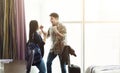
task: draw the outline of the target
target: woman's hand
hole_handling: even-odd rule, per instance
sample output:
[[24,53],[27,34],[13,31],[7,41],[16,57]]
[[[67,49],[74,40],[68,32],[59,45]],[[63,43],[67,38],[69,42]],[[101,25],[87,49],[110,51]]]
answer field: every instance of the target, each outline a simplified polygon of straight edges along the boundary
[[44,31],[43,32],[43,28],[44,28],[41,24],[40,29],[42,31],[43,35],[44,35],[48,34]]
[[44,31],[43,30],[43,29],[44,28],[41,24],[40,29],[43,34],[43,41],[45,42],[47,37],[47,33]]
[[40,28],[42,31],[44,27],[41,25]]

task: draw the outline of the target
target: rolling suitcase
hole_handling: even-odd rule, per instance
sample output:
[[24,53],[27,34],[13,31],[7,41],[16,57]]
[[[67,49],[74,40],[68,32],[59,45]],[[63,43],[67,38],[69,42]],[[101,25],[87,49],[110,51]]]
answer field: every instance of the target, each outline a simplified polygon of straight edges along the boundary
[[81,73],[80,67],[72,64],[69,66],[68,67],[68,72],[71,73]]
[[68,73],[81,73],[81,70],[79,66],[72,64],[70,64],[70,56],[69,56],[68,69]]

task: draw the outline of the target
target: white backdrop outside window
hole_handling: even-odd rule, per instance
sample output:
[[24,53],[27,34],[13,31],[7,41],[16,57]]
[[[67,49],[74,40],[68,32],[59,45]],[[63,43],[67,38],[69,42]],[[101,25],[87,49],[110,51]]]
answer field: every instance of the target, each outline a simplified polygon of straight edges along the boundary
[[[34,19],[38,20],[39,24],[44,26],[44,29],[46,32],[51,25],[49,16],[51,12],[57,12],[60,16],[60,21],[66,23],[62,23],[66,26],[68,34],[67,36],[68,44],[70,44],[75,50],[78,56],[79,57],[75,57],[71,56],[74,60],[71,60],[71,63],[76,64],[81,67],[81,71],[85,65],[85,70],[88,66],[93,65],[113,65],[120,64],[120,45],[119,47],[120,41],[120,0],[24,0],[25,2],[25,8],[26,22],[27,38],[28,40],[29,24],[30,20]],[[53,68],[54,68],[58,69],[56,70],[53,69],[53,73],[60,73],[60,69],[58,57],[54,60],[53,64]],[[50,47],[48,47],[51,43],[48,38],[45,47],[45,53],[44,60],[46,64],[46,61]],[[83,29],[82,25],[84,24],[85,26],[84,31],[81,29]],[[85,61],[83,67],[82,64],[83,62],[81,61]],[[78,43],[73,43],[73,41],[76,42]],[[82,33],[86,34],[84,35],[84,37]],[[85,43],[83,44],[83,39]],[[83,24],[81,22],[82,20]],[[82,46],[84,45],[84,48]],[[83,53],[84,55],[81,54]],[[36,71],[38,70],[33,70]]]
[[[74,49],[77,56],[77,57],[72,56],[74,55],[70,55],[70,59],[71,63],[72,64],[76,65],[82,68],[81,65],[82,67],[82,59],[81,55],[82,57],[81,48],[81,43],[80,45],[81,41],[81,24],[79,23],[74,24],[72,23],[73,24],[69,23],[62,23],[66,26],[67,32],[67,44],[69,45]],[[53,73],[61,73],[60,64],[58,56],[53,60],[52,69]],[[50,42],[50,38],[48,39],[47,40],[45,47],[45,54],[44,58],[45,62],[47,61],[47,57],[49,52],[51,43]],[[67,65],[66,68],[68,71]]]
[[85,27],[86,27],[85,34],[85,66],[86,68],[92,65],[118,65],[120,62],[119,63],[120,59],[120,55],[119,57],[120,53],[120,24],[115,23],[117,24],[110,23],[106,24],[107,23],[97,23],[93,24],[94,23],[90,24],[86,24]]
[[85,20],[88,21],[120,21],[120,3],[119,5],[120,1],[120,0],[85,0]]
[[120,45],[119,47],[120,41],[120,8],[120,1],[118,0],[85,0],[85,31],[84,30],[85,34],[85,68],[86,68],[92,65],[116,65],[120,64]]
[[[26,22],[27,38],[28,39],[29,28],[29,24],[30,20],[36,19],[39,23],[39,25],[43,25],[44,27],[44,29],[46,32],[51,25],[50,20],[50,16],[49,18],[50,13],[55,12],[59,14],[60,18],[60,22],[69,22],[67,23],[62,23],[66,26],[67,30],[67,41],[70,46],[71,44],[71,46],[75,51],[77,55],[77,57],[72,57],[74,56],[69,57],[71,58],[71,63],[79,66],[80,68],[81,66],[82,59],[81,55],[82,57],[81,48],[81,24],[79,23],[68,23],[71,22],[80,22],[81,18],[82,20],[82,16],[81,12],[82,13],[81,9],[82,5],[82,0],[75,0],[77,1],[73,0],[25,0],[25,6]],[[57,56],[53,62],[52,68],[53,72],[54,73],[61,73],[60,64],[58,63],[60,63],[58,58]],[[45,46],[45,54],[43,59],[44,59],[46,65],[46,63],[47,58],[51,45],[50,39],[47,39]],[[32,69],[31,73],[39,72],[38,71],[38,69],[36,67],[32,67]],[[68,69],[67,66],[66,69]]]

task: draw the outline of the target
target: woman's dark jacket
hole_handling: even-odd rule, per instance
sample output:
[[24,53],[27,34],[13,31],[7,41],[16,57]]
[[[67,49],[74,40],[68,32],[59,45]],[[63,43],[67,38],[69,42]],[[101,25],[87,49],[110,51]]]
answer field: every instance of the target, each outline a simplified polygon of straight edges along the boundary
[[43,41],[41,36],[36,32],[34,34],[34,38],[33,42],[39,45],[39,46],[41,50],[42,58],[44,55],[44,43],[45,45],[44,41]]

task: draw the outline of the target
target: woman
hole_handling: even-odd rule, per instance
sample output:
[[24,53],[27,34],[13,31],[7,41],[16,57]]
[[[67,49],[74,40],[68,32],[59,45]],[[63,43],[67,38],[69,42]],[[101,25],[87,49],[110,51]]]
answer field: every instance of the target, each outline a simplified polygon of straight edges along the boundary
[[[33,58],[37,57],[35,56],[37,55],[33,56],[34,55],[33,51],[32,53],[30,57],[27,62],[27,73],[30,73],[31,66],[31,62],[32,64],[33,65],[37,66],[38,70],[39,68],[39,73],[46,73],[45,65],[43,59],[42,59],[44,52],[44,46],[46,39],[46,34],[43,30],[43,26],[40,26],[40,28],[43,34],[44,37],[43,40],[40,34],[39,35],[37,31],[39,27],[38,26],[38,22],[36,20],[32,20],[30,23],[29,28],[30,28],[29,35],[29,42],[32,42],[38,45],[40,49],[41,53],[41,58],[39,59],[40,58],[35,59],[37,61],[33,61],[31,60],[35,60],[31,58],[35,57]],[[32,62],[36,62],[34,64]],[[34,53],[35,51],[33,49]],[[39,57],[39,56],[38,55],[38,57]],[[37,60],[38,59],[40,60]]]

